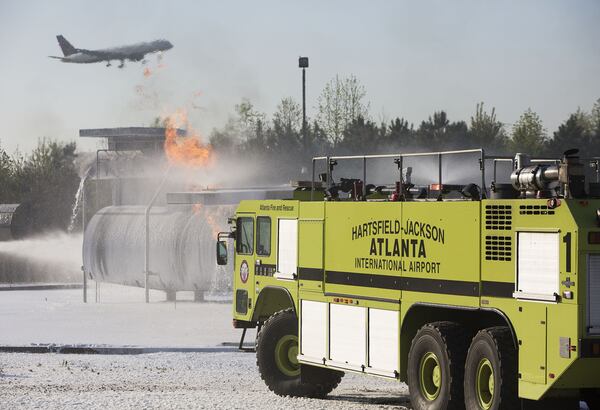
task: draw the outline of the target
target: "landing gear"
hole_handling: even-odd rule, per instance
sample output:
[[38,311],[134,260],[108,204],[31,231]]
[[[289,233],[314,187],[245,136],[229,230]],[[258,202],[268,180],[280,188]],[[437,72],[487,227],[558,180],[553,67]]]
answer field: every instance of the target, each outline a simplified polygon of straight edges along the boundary
[[463,328],[454,322],[435,322],[423,326],[417,333],[412,342],[408,358],[408,383],[411,402],[415,410],[426,410],[459,409],[464,408],[463,391],[463,373],[468,341]]
[[110,61],[107,61],[106,67],[111,67],[112,65]]
[[465,406],[469,409],[492,410],[506,410],[519,408],[517,390],[517,354],[510,330],[506,327],[491,327],[478,332],[471,342],[465,363],[464,388]]
[[125,65],[125,61],[123,60],[121,60],[121,62],[119,66],[117,67],[119,68],[123,68]]
[[292,309],[286,309],[273,314],[264,324],[257,337],[256,343],[257,363],[261,377],[272,392],[282,396],[289,396],[323,398],[339,384],[344,373],[333,370],[299,364],[297,357],[299,352],[298,339],[298,320]]

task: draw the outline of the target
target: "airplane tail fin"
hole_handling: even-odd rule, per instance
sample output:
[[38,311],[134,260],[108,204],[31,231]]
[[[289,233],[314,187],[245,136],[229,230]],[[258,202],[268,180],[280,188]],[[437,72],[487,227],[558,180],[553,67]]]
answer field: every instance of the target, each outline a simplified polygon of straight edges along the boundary
[[56,37],[65,57],[77,53],[77,49],[71,44],[61,35],[57,35]]

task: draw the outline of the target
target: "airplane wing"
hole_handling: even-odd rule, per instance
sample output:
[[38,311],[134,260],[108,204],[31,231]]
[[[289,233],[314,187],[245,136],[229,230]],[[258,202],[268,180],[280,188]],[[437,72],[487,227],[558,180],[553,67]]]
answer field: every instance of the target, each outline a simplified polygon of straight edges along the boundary
[[62,60],[63,58],[64,57],[56,56],[49,56],[47,57],[52,58]]

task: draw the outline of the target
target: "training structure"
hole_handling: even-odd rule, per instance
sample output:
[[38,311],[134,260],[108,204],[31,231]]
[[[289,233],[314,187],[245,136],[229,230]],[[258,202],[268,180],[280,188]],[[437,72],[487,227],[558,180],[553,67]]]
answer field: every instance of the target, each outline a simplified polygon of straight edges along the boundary
[[[244,199],[277,199],[289,197],[294,188],[290,186],[271,188],[233,189],[208,189],[190,192],[180,178],[173,177],[164,157],[165,128],[124,127],[80,130],[80,137],[105,139],[106,147],[98,150],[92,170],[85,175],[82,204],[84,229],[83,252],[83,297],[87,302],[87,281],[106,282],[145,288],[145,301],[148,302],[150,288],[165,291],[169,300],[175,300],[177,291],[194,291],[196,301],[203,300],[206,291],[230,295],[232,285],[230,275],[224,274],[233,267],[217,267],[213,244],[218,233],[227,228],[227,218],[235,212],[234,206]],[[185,130],[174,130],[179,137],[186,137]]]
[[[592,409],[600,409],[600,195],[597,182],[586,182],[585,172],[598,161],[578,159],[575,149],[558,159],[533,159],[519,153],[516,157],[487,157],[482,149],[436,153],[314,158],[309,194],[290,195],[288,200],[250,200],[239,203],[230,231],[220,233],[217,248],[218,263],[227,263],[227,238],[234,238],[234,325],[239,328],[260,327],[256,342],[259,371],[269,388],[279,395],[323,397],[336,387],[345,371],[379,376],[408,382],[413,409],[504,409],[535,408],[578,409],[580,398]],[[459,167],[472,159],[480,174],[462,185],[444,185],[442,169],[455,157]],[[377,160],[394,161],[396,184],[380,185],[367,184],[367,167]],[[420,186],[412,181],[412,165],[429,161],[437,162],[435,183]],[[363,165],[361,178],[333,180],[333,171],[339,163],[350,161]],[[503,162],[512,168],[505,183],[498,183],[496,167]],[[315,182],[316,169],[324,162],[324,171]],[[489,186],[485,168],[494,177]]]
[[[189,201],[174,200],[173,204],[167,201],[167,192],[172,189],[182,189],[183,185],[168,180],[168,167],[164,156],[165,128],[122,127],[80,130],[80,137],[104,139],[106,147],[97,150],[94,164],[85,175],[82,204],[84,232],[83,255],[84,300],[87,300],[87,280],[145,287],[147,303],[150,289],[165,290],[169,300],[174,300],[177,291],[195,291],[195,300],[201,300],[205,292],[211,290],[229,290],[231,285],[219,269],[215,269],[214,253],[211,249],[216,233],[226,225],[226,217],[232,210],[221,204],[203,207]],[[178,129],[174,131],[178,137],[185,137],[185,131]]]
[[215,259],[212,245],[215,237],[215,232],[225,227],[228,209],[222,206],[209,207],[196,211],[189,207],[154,207],[146,217],[146,207],[135,206],[104,207],[93,216],[87,226],[83,247],[83,264],[85,271],[96,280],[171,292],[182,291],[195,291],[197,300],[202,298],[202,293],[217,287],[217,279],[223,276],[223,272],[215,268]]

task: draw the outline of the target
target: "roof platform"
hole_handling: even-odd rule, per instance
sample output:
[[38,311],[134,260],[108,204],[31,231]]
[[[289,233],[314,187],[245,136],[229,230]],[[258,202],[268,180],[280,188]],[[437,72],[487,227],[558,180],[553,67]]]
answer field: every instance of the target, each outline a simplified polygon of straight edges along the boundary
[[[105,138],[107,141],[107,147],[109,151],[141,151],[145,153],[162,153],[164,144],[166,128],[162,127],[119,127],[113,128],[79,129],[79,136],[85,138]],[[186,130],[177,128],[175,134],[179,137],[183,137],[187,136]]]

